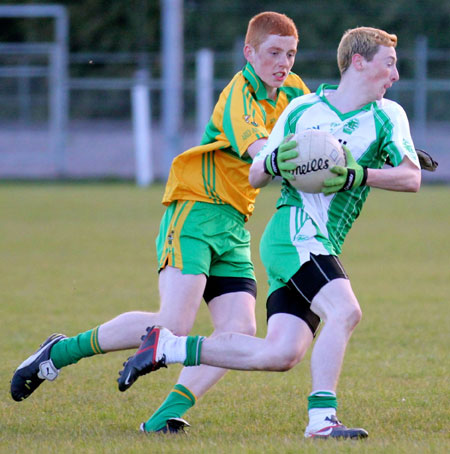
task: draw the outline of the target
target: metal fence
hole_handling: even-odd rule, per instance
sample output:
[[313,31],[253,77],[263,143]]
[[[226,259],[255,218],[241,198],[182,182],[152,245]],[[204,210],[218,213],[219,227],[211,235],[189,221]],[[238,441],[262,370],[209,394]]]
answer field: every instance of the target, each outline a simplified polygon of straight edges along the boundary
[[[196,144],[212,110],[215,99],[232,76],[244,64],[240,40],[232,53],[214,53],[205,49],[184,56],[183,102],[165,107],[163,62],[159,54],[127,53],[67,53],[67,18],[62,8],[56,7],[39,11],[55,18],[55,41],[50,43],[0,43],[0,178],[142,178],[144,182],[166,178],[169,162],[166,158]],[[399,101],[405,108],[411,121],[413,137],[417,146],[428,149],[438,156],[442,164],[434,178],[446,180],[450,178],[447,149],[450,144],[450,112],[448,108],[450,97],[450,50],[429,49],[425,37],[419,37],[411,50],[399,50],[400,73],[405,75],[388,93],[389,98]],[[294,69],[313,91],[322,82],[338,82],[334,50],[300,50]],[[183,108],[183,124],[173,124],[178,141],[172,145],[164,131],[163,123],[177,117],[175,110]],[[314,72],[320,67],[323,76],[317,80]],[[35,14],[32,9],[24,9],[20,14]],[[154,151],[150,157],[146,155],[146,148]],[[143,165],[144,173],[138,174]]]

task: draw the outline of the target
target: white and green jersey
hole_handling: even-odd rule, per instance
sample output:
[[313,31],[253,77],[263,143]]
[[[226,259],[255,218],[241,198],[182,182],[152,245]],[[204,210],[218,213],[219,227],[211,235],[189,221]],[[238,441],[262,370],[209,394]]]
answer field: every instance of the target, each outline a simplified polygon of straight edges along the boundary
[[[358,163],[369,168],[382,168],[388,158],[394,166],[398,166],[406,155],[420,169],[418,159],[411,136],[407,117],[402,107],[395,102],[385,99],[372,102],[360,109],[343,114],[327,101],[327,93],[338,88],[324,83],[316,92],[296,98],[287,107],[278,120],[265,146],[255,158],[254,161],[262,160],[278,146],[286,135],[308,129],[318,129],[330,132],[343,144],[347,146]],[[277,208],[287,205],[301,208],[314,222],[316,231],[315,242],[320,241],[329,254],[339,254],[346,235],[360,212],[370,190],[367,186],[330,195],[304,193],[292,187],[287,181],[283,179],[281,195],[277,203]]]

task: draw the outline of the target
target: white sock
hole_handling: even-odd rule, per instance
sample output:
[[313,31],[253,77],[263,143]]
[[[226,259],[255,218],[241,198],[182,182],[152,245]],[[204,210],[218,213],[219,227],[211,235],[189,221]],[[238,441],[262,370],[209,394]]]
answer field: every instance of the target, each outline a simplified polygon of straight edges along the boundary
[[309,419],[309,423],[308,426],[311,426],[322,425],[325,420],[326,417],[335,416],[336,416],[336,409],[331,407],[332,408],[311,408],[311,410],[308,410]]
[[187,336],[171,336],[164,342],[163,351],[166,356],[166,364],[179,363],[183,363],[186,359],[187,354],[186,349]]
[[331,407],[332,408],[313,408],[308,411],[309,417],[309,421],[308,428],[318,427],[322,427],[324,424],[325,418],[333,415],[336,416],[336,409]]
[[[325,418],[332,416],[336,416],[336,409],[333,407],[327,407],[325,408],[312,408],[308,411],[309,417],[309,421],[308,428],[314,428],[314,429],[323,427],[325,423]],[[336,392],[329,390],[316,390],[310,394],[310,396],[315,395],[332,396],[336,397]]]

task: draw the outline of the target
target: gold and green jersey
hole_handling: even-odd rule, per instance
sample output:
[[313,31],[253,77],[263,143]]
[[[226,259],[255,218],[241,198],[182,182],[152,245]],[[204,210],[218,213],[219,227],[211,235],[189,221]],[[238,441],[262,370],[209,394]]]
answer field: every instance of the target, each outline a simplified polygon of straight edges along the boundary
[[243,70],[237,73],[222,92],[207,126],[200,145],[189,149],[176,157],[173,161],[162,202],[167,205],[176,200],[202,201],[214,204],[229,204],[248,218],[254,210],[255,199],[259,191],[251,187],[248,180],[249,170],[252,160],[246,150],[256,140],[268,137],[280,115],[292,99],[310,92],[299,76],[293,73],[289,74],[284,83],[278,90],[277,100],[268,99],[266,87],[248,62]]

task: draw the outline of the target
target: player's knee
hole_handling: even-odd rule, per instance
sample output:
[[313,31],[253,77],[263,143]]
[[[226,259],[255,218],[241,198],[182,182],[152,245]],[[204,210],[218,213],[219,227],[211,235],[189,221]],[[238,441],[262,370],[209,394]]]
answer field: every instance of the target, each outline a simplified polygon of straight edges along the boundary
[[162,325],[168,328],[174,334],[178,336],[188,336],[192,328],[192,324],[190,323],[184,322],[180,320],[167,324],[170,326]]
[[354,307],[349,317],[349,321],[351,325],[353,328],[356,327],[357,324],[359,324],[362,318],[362,312],[359,306],[355,307]]
[[339,310],[333,311],[327,315],[325,322],[333,320],[332,321],[344,327],[349,331],[352,331],[362,319],[362,312],[357,302],[353,302],[355,303],[343,304],[339,307]]
[[248,335],[253,336],[255,336],[256,332],[256,321],[254,320],[246,320],[240,322],[238,327],[237,328],[237,332]]
[[213,335],[216,335],[221,333],[230,332],[238,333],[253,336],[256,334],[256,320],[238,319],[240,320],[234,320],[219,324],[216,324],[215,329]]
[[271,365],[270,370],[282,372],[290,370],[304,358],[307,350],[307,344],[302,345],[296,345],[274,342],[266,339],[266,341],[270,342],[270,354],[266,349],[266,353],[270,358]]
[[169,317],[167,318],[161,317],[159,322],[157,323],[167,328],[174,334],[178,336],[187,336],[190,332],[192,328],[193,322],[186,318],[178,317]]
[[195,314],[190,312],[173,311],[167,309],[159,311],[156,318],[156,324],[161,325],[167,328],[174,334],[178,336],[185,336],[189,334],[191,330],[195,320]]
[[279,354],[275,362],[276,366],[276,370],[282,372],[287,371],[291,369],[303,359],[304,353],[300,351],[296,350],[288,350],[284,352]]
[[247,324],[246,329],[246,333],[244,334],[247,334],[251,336],[255,336],[257,331],[256,322],[257,321],[252,321],[252,322]]
[[350,304],[352,305],[347,305],[344,310],[342,315],[343,315],[345,322],[346,325],[349,330],[353,330],[361,320],[362,316],[362,313],[360,308],[358,304]]

